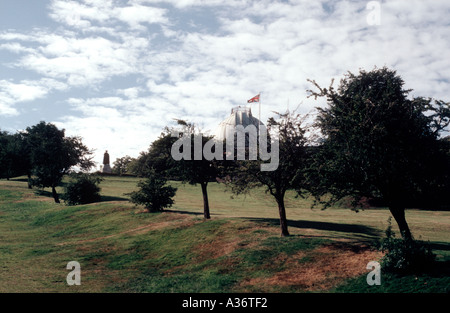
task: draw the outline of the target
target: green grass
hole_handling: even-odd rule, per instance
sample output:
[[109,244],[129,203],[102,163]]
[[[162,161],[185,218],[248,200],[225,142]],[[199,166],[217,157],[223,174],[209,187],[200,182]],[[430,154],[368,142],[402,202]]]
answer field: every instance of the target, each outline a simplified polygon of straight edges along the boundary
[[[261,277],[276,273],[281,267],[273,265],[273,260],[277,258],[280,253],[292,254],[301,250],[311,249],[325,241],[314,239],[309,239],[294,237],[286,238],[274,237],[260,238],[259,244],[251,249],[244,248],[252,240],[243,236],[240,241],[241,247],[229,254],[214,257],[213,252],[209,255],[203,255],[204,251],[198,247],[204,244],[213,244],[220,237],[231,231],[244,226],[236,221],[228,219],[209,221],[201,221],[184,229],[175,229],[154,233],[143,241],[137,241],[129,254],[113,257],[109,264],[116,269],[122,269],[136,265],[136,262],[140,262],[140,266],[145,269],[140,276],[121,285],[111,288],[112,291],[143,292],[231,292],[239,290],[239,282],[245,279]],[[185,240],[186,235],[190,240]]]
[[381,285],[368,285],[366,281],[366,276],[362,276],[354,279],[352,279],[345,284],[334,289],[333,292],[348,293],[450,293],[450,276],[446,276],[441,273],[437,273],[435,274],[430,274],[400,276],[392,274],[386,274],[382,275]]
[[[249,195],[236,197],[225,191],[222,185],[213,182],[208,186],[212,219],[207,221],[202,219],[202,200],[200,187],[171,182],[178,190],[173,208],[165,212],[151,214],[129,202],[125,194],[135,190],[138,178],[107,176],[101,184],[102,202],[74,207],[54,203],[48,192],[38,194],[27,188],[26,180],[19,178],[8,181],[0,180],[0,292],[245,292],[304,292],[310,290],[300,284],[277,284],[276,278],[306,267],[313,267],[320,256],[320,248],[333,243],[341,243],[352,247],[371,244],[382,237],[390,215],[387,209],[371,209],[356,213],[343,206],[338,205],[327,210],[311,209],[311,199],[297,199],[293,193],[287,195],[287,214],[291,236],[286,238],[280,237],[278,214],[275,202],[264,190],[256,190]],[[387,274],[382,276],[382,286],[367,286],[364,275],[358,274],[321,292],[448,292],[450,251],[450,212],[408,210],[407,219],[415,237],[431,242],[439,261],[439,268],[428,274],[402,277]],[[68,286],[65,280],[68,273],[66,266],[69,261],[77,261],[81,264],[82,286]]]

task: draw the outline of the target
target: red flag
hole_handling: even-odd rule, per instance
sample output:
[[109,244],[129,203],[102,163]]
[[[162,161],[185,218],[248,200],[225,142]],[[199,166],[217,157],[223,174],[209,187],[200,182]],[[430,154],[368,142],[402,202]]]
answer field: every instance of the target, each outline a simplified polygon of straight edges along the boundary
[[249,103],[255,102],[259,102],[260,95],[258,93],[258,95],[254,97],[247,101]]

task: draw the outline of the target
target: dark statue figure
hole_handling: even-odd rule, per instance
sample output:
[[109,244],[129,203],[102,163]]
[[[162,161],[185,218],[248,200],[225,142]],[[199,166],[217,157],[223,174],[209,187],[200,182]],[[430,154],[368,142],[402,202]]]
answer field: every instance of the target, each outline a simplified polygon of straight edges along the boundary
[[110,161],[108,152],[106,149],[106,152],[104,154],[103,163],[104,165],[109,164],[110,164]]

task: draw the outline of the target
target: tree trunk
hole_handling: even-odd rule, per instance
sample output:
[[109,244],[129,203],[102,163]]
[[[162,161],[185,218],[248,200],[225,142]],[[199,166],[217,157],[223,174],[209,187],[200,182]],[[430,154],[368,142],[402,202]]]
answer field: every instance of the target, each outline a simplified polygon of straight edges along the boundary
[[284,195],[281,195],[276,197],[277,204],[278,204],[280,220],[281,234],[282,237],[285,237],[290,235],[288,231],[288,228],[286,215],[284,201]]
[[204,212],[204,218],[206,219],[210,219],[210,215],[208,198],[207,191],[207,186],[208,182],[202,182],[201,185],[202,192],[203,196]]
[[56,191],[55,186],[52,186],[52,195],[54,199],[55,203],[60,203],[59,197]]
[[29,174],[27,175],[28,179],[28,189],[32,189],[32,183],[31,174]]
[[390,206],[389,209],[392,215],[396,221],[399,227],[402,237],[406,240],[410,240],[412,239],[412,235],[410,231],[409,227],[406,221],[405,214],[405,208],[396,206]]

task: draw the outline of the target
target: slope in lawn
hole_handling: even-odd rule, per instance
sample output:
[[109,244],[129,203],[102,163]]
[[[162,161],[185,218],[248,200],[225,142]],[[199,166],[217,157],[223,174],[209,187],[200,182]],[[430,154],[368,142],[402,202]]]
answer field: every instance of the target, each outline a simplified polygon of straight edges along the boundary
[[[276,214],[268,199],[258,201],[258,197],[241,199],[226,197],[218,184],[211,188],[211,205],[216,201],[220,204],[211,221],[201,219],[201,193],[193,186],[180,187],[177,205],[169,212],[150,214],[122,199],[121,190],[131,191],[138,180],[131,178],[107,178],[104,182],[104,195],[113,201],[70,207],[53,203],[51,198],[36,195],[26,188],[26,183],[19,181],[0,181],[0,292],[265,292],[354,291],[375,292],[392,291],[397,284],[408,282],[400,291],[405,292],[445,291],[448,278],[445,273],[431,277],[406,278],[384,277],[384,289],[368,289],[365,279],[367,262],[379,260],[381,254],[367,245],[382,233],[384,209],[358,215],[348,210],[312,211],[303,204],[290,199],[291,226],[293,237],[280,238]],[[445,255],[449,245],[445,242],[447,212],[417,212],[413,216],[413,223],[420,218],[435,227],[436,247]],[[81,264],[81,286],[68,286],[66,282],[67,271],[66,266],[72,260]],[[425,224],[417,224],[425,235],[430,231]]]

